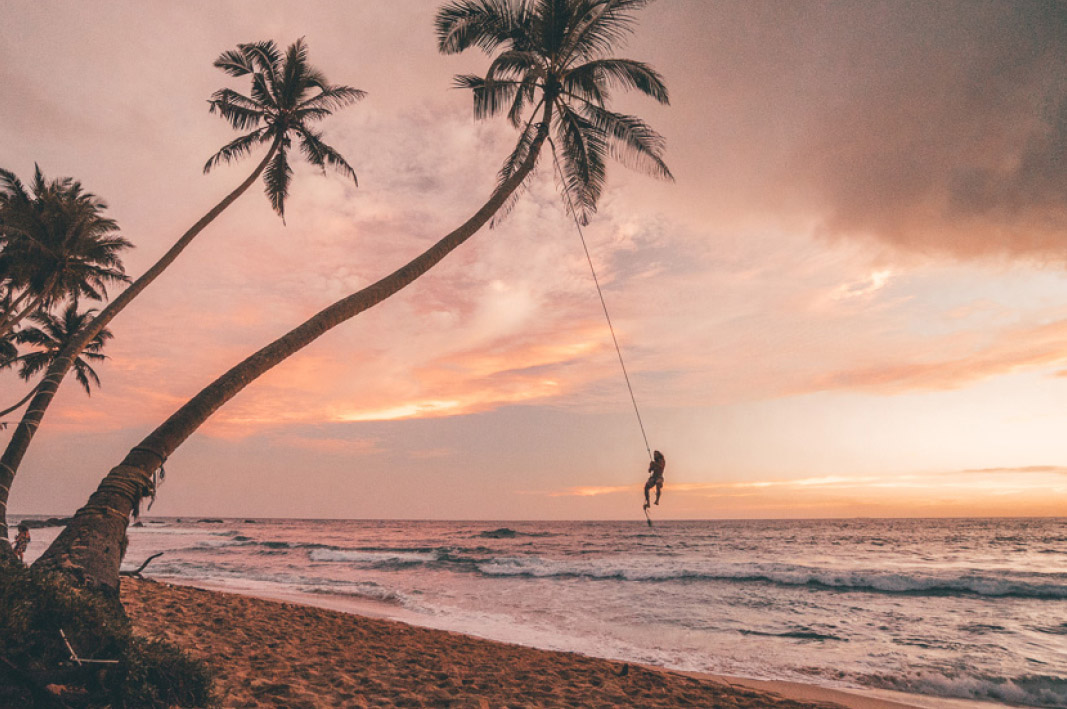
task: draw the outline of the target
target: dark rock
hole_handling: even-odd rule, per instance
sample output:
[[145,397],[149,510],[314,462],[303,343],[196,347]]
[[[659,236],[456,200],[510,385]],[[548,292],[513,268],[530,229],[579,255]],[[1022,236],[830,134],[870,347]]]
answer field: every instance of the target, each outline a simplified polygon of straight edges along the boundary
[[22,520],[21,524],[23,524],[29,528],[42,528],[62,526],[67,526],[73,518],[67,517],[61,518],[53,517],[46,520]]

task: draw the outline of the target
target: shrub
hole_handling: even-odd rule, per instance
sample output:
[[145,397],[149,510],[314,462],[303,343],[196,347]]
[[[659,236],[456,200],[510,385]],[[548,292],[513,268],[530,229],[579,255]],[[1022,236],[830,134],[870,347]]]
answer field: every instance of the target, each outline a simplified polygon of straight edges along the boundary
[[[0,560],[0,706],[32,705],[33,684],[39,689],[51,684],[62,687],[58,697],[69,705],[83,707],[212,707],[211,674],[205,665],[170,643],[135,636],[119,602],[78,586],[63,574],[38,572],[14,560]],[[80,658],[119,659],[117,664],[74,665],[60,633],[61,628]]]

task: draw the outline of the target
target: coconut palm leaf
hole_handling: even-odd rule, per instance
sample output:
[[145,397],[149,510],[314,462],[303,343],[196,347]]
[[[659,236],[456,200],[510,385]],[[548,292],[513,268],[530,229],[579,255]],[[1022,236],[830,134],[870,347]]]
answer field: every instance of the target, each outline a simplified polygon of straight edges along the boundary
[[584,85],[590,83],[600,85],[605,84],[627,90],[636,90],[663,104],[669,103],[668,91],[660,75],[651,67],[645,63],[622,59],[603,59],[588,62],[579,66],[568,72],[566,86],[568,81],[577,81]]
[[301,151],[309,162],[325,171],[328,166],[352,178],[354,184],[358,185],[358,180],[355,171],[346,161],[341,154],[322,140],[322,133],[300,126],[296,130],[300,137],[300,143]]

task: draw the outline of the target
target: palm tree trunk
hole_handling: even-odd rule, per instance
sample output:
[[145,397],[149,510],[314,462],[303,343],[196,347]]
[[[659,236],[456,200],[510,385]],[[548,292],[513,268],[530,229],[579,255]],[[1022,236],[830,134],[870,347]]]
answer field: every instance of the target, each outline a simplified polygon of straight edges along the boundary
[[74,338],[53,359],[25,415],[13,434],[0,460],[0,546],[6,543],[8,529],[6,515],[10,486],[46,411],[61,383],[86,345],[120,312],[170,265],[199,233],[240,196],[257,180],[279,147],[280,142],[276,140],[264,158],[244,181],[182,235],[178,240],[154,265],[113,300]]
[[0,337],[6,335],[14,326],[13,321],[19,311],[23,301],[30,295],[29,289],[25,289],[9,305],[0,316]]
[[27,294],[26,291],[18,298],[5,319],[0,324],[0,338],[11,332],[19,322],[29,315],[36,311],[44,300],[51,294],[58,276],[50,277],[42,291],[32,299],[28,305],[16,312],[15,310]]
[[534,167],[550,123],[552,102],[546,101],[544,119],[525,159],[515,173],[502,184],[473,216],[426,251],[395,272],[373,284],[336,302],[226,372],[184,405],[131,451],[119,465],[112,469],[66,528],[35,563],[37,567],[67,572],[88,586],[114,595],[118,591],[119,571],[129,516],[140,498],[150,489],[152,472],[183,442],[218,409],[258,377],[332,328],[381,302],[413,282],[478,231],[522,183]]

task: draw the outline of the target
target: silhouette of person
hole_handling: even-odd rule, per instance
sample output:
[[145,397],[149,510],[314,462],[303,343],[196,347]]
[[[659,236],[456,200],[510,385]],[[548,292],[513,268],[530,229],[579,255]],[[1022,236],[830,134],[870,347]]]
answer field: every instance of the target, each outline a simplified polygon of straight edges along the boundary
[[20,523],[17,528],[17,533],[13,548],[14,552],[21,562],[31,540],[30,536],[29,529],[25,524]]
[[656,450],[653,454],[653,459],[649,465],[649,477],[644,486],[644,495],[645,499],[644,510],[650,507],[649,491],[655,486],[656,491],[656,495],[654,504],[658,506],[664,482],[665,459],[663,455],[660,451]]

